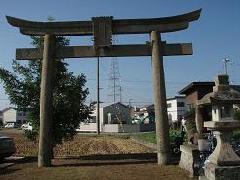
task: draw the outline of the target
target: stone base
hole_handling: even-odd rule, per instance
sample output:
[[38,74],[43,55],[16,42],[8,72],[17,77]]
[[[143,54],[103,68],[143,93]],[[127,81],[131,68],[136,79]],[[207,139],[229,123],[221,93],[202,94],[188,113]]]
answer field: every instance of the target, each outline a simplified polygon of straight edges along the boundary
[[190,172],[190,176],[196,176],[198,175],[199,167],[197,166],[195,166],[199,164],[199,151],[197,146],[193,145],[188,145],[189,144],[185,145],[181,145],[180,147],[181,155],[180,163],[179,164],[180,168],[184,169]]
[[209,180],[205,177],[207,176],[199,176],[198,180]]
[[205,168],[205,176],[210,180],[240,180],[240,166],[219,166],[215,164],[211,163],[208,163]]

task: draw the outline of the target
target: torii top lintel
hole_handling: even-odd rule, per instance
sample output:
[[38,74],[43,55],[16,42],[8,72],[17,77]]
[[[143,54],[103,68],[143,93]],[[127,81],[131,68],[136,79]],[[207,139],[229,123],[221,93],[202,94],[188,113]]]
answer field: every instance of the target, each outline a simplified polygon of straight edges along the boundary
[[111,27],[111,34],[140,34],[149,33],[152,31],[157,31],[161,33],[173,32],[185,29],[189,27],[189,22],[197,20],[200,17],[201,9],[194,11],[185,14],[169,17],[156,18],[146,19],[113,19],[113,17],[107,17],[92,18],[92,21],[78,21],[56,22],[37,22],[20,19],[8,16],[6,16],[8,23],[15,27],[19,27],[22,34],[29,35],[36,35],[41,36],[46,34],[75,36],[94,35],[94,21],[98,18],[98,25],[101,24],[101,18],[103,21],[107,19],[104,23],[108,23]]

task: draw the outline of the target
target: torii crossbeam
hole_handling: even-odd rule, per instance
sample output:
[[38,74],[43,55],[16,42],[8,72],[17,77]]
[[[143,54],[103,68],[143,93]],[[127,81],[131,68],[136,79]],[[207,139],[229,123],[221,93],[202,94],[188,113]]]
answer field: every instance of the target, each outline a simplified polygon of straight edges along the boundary
[[[40,131],[39,144],[38,165],[39,167],[51,165],[51,157],[49,156],[51,145],[50,137],[52,116],[51,105],[52,107],[52,83],[54,63],[54,58],[69,58],[104,57],[111,57],[116,56],[120,57],[129,56],[152,56],[152,71],[156,129],[158,160],[158,164],[167,164],[170,159],[169,127],[167,114],[165,82],[163,63],[163,56],[184,55],[192,55],[192,43],[168,44],[161,40],[161,33],[167,33],[186,29],[191,21],[195,21],[200,17],[201,9],[199,10],[176,16],[160,18],[142,19],[122,19],[114,20],[112,16],[106,17],[95,17],[90,21],[45,22],[33,22],[7,16],[7,20],[12,26],[19,27],[21,33],[27,35],[44,36],[44,45],[43,49],[31,48],[16,49],[16,59],[21,60],[27,59],[30,60],[42,59],[42,70],[40,104]],[[67,36],[86,36],[93,35],[94,39],[94,46],[71,46],[55,48],[55,36]],[[112,35],[117,34],[147,34],[151,35],[150,43],[145,44],[123,45],[112,45]]]

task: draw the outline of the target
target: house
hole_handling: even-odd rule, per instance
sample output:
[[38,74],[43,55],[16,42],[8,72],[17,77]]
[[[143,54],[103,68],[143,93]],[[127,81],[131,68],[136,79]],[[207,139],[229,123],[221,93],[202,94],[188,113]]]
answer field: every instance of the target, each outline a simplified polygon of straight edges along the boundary
[[168,118],[169,122],[177,122],[182,119],[183,116],[186,112],[186,107],[185,96],[174,96],[176,97],[168,98],[167,101],[167,106]]
[[154,122],[154,115],[155,117],[154,110],[154,106],[153,104],[151,105],[147,105],[142,107],[135,110],[134,115],[132,118],[133,119],[133,123],[140,124],[150,124]]
[[[169,123],[176,122],[181,119],[186,111],[185,96],[174,96],[176,97],[168,98],[167,101],[167,105],[168,117]],[[154,105],[152,104],[153,105],[148,105],[143,107],[138,110],[140,111],[136,111],[134,115],[134,119],[136,123],[153,123],[155,122]]]
[[213,86],[216,84],[213,82],[192,82],[179,91],[179,94],[184,95],[185,95],[186,106],[187,110],[189,110],[195,107],[196,105],[197,100],[199,100],[204,96],[209,93],[212,92]]
[[[99,108],[100,113],[99,117],[100,123],[100,132],[105,132],[105,130],[112,130],[108,128],[110,128],[111,127],[106,125],[117,124],[121,124],[119,125],[126,124],[131,124],[130,110],[129,107],[119,102],[115,103],[101,103],[100,106],[100,110]],[[91,119],[86,120],[85,122],[81,122],[78,130],[82,132],[95,132],[97,131],[97,127],[96,120],[97,111],[96,106],[93,112],[90,116],[91,116]]]
[[[131,113],[131,107],[125,105],[119,102],[117,103],[109,103],[111,104],[102,103],[99,110],[100,112],[100,132],[109,133],[123,133],[121,132],[128,133],[151,131],[155,131],[155,123],[149,124],[132,124],[132,120],[130,115]],[[77,131],[82,132],[96,132],[97,130],[96,117],[97,111],[96,106],[92,114],[90,115],[92,118],[80,123],[80,125]]]
[[[213,82],[192,82],[179,91],[179,94],[187,96],[186,97],[186,102],[187,110],[189,110],[195,107],[196,105],[197,100],[199,100],[205,96],[207,94],[213,92],[213,86],[215,86],[215,83]],[[232,89],[240,92],[240,85],[230,85],[231,90]]]
[[26,120],[26,113],[22,111],[19,111],[14,108],[10,107],[3,109],[2,112],[2,121],[4,125],[8,123],[23,124]]

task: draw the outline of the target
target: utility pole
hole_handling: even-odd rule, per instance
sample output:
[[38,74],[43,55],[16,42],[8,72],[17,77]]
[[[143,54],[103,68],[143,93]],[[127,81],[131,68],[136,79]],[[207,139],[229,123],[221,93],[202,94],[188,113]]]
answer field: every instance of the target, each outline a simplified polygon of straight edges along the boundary
[[97,114],[96,118],[97,130],[97,134],[100,134],[100,94],[99,90],[100,92],[99,83],[99,55],[97,58]]
[[228,65],[227,67],[228,63],[232,62],[227,58],[223,59],[223,60],[225,72],[226,75],[228,75]]

